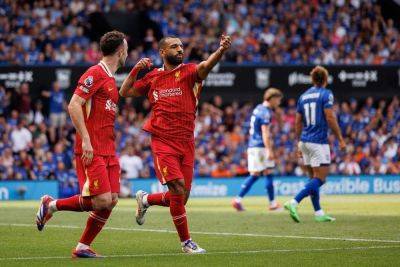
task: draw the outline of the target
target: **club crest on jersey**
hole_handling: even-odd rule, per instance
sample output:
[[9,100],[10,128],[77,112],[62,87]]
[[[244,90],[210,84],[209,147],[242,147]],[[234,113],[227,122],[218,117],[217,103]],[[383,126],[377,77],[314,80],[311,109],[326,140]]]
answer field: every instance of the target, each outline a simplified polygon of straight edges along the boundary
[[91,87],[93,84],[93,76],[88,76],[84,81],[84,85],[87,87]]
[[180,71],[176,71],[175,74],[175,80],[178,81],[179,81],[180,77]]

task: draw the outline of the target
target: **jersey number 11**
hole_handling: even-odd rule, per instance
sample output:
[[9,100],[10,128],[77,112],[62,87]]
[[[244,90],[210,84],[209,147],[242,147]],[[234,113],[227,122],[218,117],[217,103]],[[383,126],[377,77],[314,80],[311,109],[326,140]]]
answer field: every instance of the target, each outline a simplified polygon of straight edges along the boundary
[[304,110],[306,122],[306,126],[315,125],[316,123],[316,102],[312,102],[304,104]]

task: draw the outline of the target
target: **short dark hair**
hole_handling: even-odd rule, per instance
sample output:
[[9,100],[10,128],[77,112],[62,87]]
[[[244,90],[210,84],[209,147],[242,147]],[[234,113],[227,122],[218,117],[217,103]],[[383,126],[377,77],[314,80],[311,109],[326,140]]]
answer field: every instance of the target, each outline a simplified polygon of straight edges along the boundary
[[310,73],[312,81],[313,84],[320,87],[327,83],[328,81],[328,74],[329,76],[327,69],[321,66],[316,66]]
[[101,38],[100,41],[100,49],[104,57],[105,56],[106,56],[114,54],[123,42],[125,38],[125,34],[121,32],[117,31],[106,32]]
[[174,39],[179,37],[173,36],[165,36],[167,37],[164,37],[159,41],[158,45],[159,49],[163,48],[165,45],[167,40],[170,39]]

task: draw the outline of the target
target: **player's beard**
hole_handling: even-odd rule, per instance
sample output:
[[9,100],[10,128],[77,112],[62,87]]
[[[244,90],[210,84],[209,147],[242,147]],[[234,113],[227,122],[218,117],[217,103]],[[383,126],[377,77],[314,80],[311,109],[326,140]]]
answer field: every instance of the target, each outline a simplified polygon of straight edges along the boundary
[[175,66],[176,66],[180,65],[183,61],[183,55],[182,53],[182,57],[177,56],[181,54],[177,54],[175,55],[167,55],[165,59],[168,63],[169,64]]
[[126,61],[126,57],[125,59],[122,57],[121,57],[118,62],[118,68],[120,68],[124,66]]

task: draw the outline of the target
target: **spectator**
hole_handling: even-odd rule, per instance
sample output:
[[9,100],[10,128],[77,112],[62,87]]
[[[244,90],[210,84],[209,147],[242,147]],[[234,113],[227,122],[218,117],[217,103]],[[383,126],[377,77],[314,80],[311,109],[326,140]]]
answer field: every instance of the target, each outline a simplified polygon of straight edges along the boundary
[[17,127],[12,130],[11,133],[11,140],[13,145],[12,149],[14,153],[17,153],[23,150],[26,150],[30,148],[32,144],[32,133],[25,127],[26,125],[26,120],[22,117],[18,122]]
[[140,175],[140,173],[143,169],[143,163],[141,158],[135,154],[134,148],[132,146],[128,146],[126,150],[126,151],[123,152],[121,158],[120,156],[120,161],[121,169],[125,171],[126,171],[126,176],[129,178],[138,178]]
[[340,170],[343,174],[350,175],[358,175],[362,172],[361,171],[359,164],[356,161],[352,160],[351,155],[346,155],[345,160],[345,161],[339,164],[339,172]]
[[29,123],[32,121],[33,117],[33,113],[31,109],[31,100],[29,84],[27,83],[22,83],[19,88],[17,86],[17,90],[15,92],[14,97],[13,95],[14,101],[13,99],[15,109],[19,112],[20,116],[22,116],[27,119]]
[[49,104],[49,108],[50,120],[51,126],[58,128],[63,126],[66,122],[66,117],[65,106],[66,106],[64,93],[61,89],[60,85],[58,81],[54,81],[56,82],[53,82],[52,91],[43,91],[42,94],[45,97],[49,98],[50,103]]

